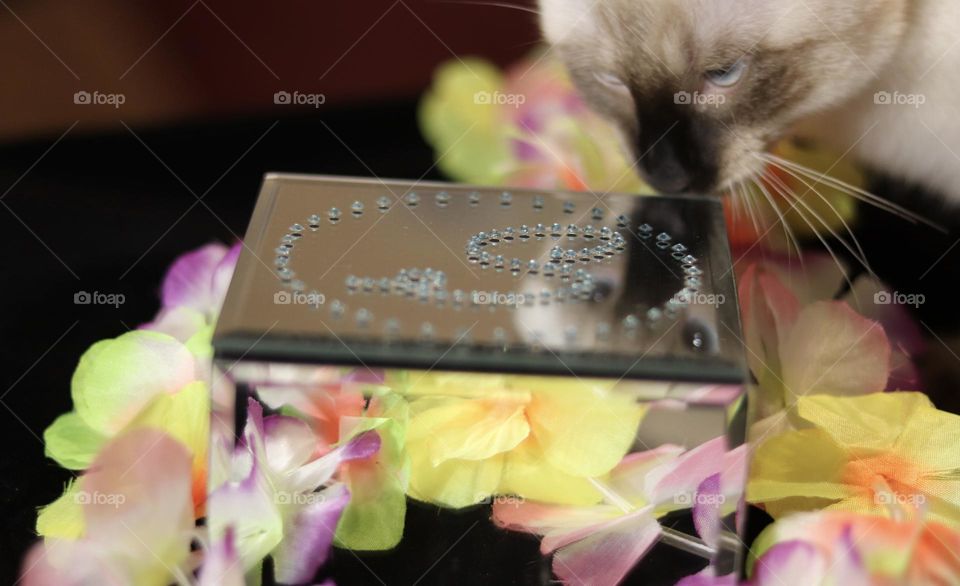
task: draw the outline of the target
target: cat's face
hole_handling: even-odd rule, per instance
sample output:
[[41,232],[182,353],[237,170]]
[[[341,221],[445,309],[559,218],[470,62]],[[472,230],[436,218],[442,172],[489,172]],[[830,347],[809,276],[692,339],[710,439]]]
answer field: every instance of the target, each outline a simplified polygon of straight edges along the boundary
[[714,192],[755,174],[763,165],[753,154],[764,150],[801,119],[850,99],[881,74],[906,26],[906,0],[540,0],[543,33],[564,62],[586,102],[617,125],[641,176],[660,192]]

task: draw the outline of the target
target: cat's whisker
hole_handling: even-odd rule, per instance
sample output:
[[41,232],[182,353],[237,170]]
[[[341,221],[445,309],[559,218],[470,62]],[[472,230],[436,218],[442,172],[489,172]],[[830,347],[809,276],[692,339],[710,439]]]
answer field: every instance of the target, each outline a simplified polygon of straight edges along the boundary
[[757,186],[772,209],[777,216],[780,223],[784,228],[784,232],[788,242],[788,256],[790,245],[792,245],[797,254],[798,259],[803,263],[803,255],[797,239],[794,233],[787,222],[785,214],[776,203],[775,199],[770,193],[764,184],[762,178],[758,179],[752,179],[753,183]]
[[912,223],[921,223],[943,232],[947,232],[944,227],[929,219],[897,204],[884,199],[879,196],[835,177],[822,173],[800,164],[769,153],[757,153],[766,163],[778,163],[786,166],[797,172],[805,175],[814,181],[821,182],[858,200],[888,212]]
[[741,190],[743,200],[748,210],[752,225],[756,233],[761,234],[762,230],[759,220],[760,216],[759,212],[755,208],[753,199],[748,188],[744,185],[744,181],[742,180],[738,182],[740,192]]
[[787,184],[774,175],[767,176],[771,181],[770,186],[775,189],[787,199],[793,201],[792,208],[808,226],[827,251],[841,272],[848,287],[853,288],[853,283],[849,271],[833,249],[814,224],[800,208],[803,207],[815,218],[853,255],[856,260],[866,267],[866,263],[853,252],[851,247],[830,228],[819,215],[814,212]]
[[731,206],[733,214],[733,219],[734,223],[738,222],[744,210],[742,206],[743,203],[740,199],[735,189],[735,185],[731,184],[728,189],[728,194],[730,198]]
[[770,162],[773,166],[787,173],[799,181],[812,193],[822,200],[830,209],[838,219],[849,236],[851,241],[856,248],[856,252],[852,250],[845,240],[840,237],[825,221],[815,210],[803,201],[803,196],[797,196],[801,204],[819,221],[828,229],[832,235],[846,247],[871,275],[875,275],[866,258],[866,254],[851,228],[840,213],[832,203],[812,185],[805,180],[802,176],[792,171],[783,165],[775,162]]
[[512,4],[504,2],[484,2],[476,0],[432,0],[437,3],[460,4],[464,5],[487,6],[511,9],[540,16],[540,11],[530,7]]

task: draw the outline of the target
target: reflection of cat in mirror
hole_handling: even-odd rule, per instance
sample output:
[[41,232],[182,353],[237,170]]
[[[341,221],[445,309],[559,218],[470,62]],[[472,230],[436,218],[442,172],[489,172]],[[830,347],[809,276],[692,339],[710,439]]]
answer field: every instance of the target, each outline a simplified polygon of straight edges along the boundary
[[[540,0],[541,23],[546,37],[563,60],[579,90],[591,106],[616,124],[644,179],[661,192],[710,192],[733,188],[755,179],[767,164],[789,165],[764,153],[773,141],[798,133],[830,142],[839,152],[850,151],[865,164],[892,177],[921,185],[960,204],[960,110],[956,96],[960,88],[960,44],[957,36],[960,2],[945,0]],[[809,172],[793,166],[789,169],[801,175]]]

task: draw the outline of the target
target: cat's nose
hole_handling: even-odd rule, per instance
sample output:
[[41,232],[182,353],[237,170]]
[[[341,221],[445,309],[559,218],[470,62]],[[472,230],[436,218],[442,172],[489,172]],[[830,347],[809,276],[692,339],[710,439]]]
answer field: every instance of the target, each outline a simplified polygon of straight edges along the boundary
[[680,155],[676,150],[676,145],[671,141],[663,141],[650,147],[642,154],[638,163],[645,181],[658,192],[671,194],[682,193],[690,190],[694,181],[694,175],[688,167],[682,161]]

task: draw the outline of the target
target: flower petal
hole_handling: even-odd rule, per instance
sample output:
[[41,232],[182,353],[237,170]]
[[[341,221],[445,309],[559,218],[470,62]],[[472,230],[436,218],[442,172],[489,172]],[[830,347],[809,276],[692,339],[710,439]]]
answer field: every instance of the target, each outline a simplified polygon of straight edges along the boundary
[[319,493],[319,499],[306,505],[296,516],[274,555],[274,570],[276,580],[281,583],[300,584],[310,581],[327,558],[340,515],[351,497],[345,485],[338,484]]
[[157,332],[134,330],[113,339],[98,342],[84,353],[72,378],[71,391],[76,411],[89,427],[102,434],[112,434],[121,430],[155,396],[167,393],[175,393],[195,379],[195,366],[193,357],[186,347],[171,336]]
[[165,308],[180,306],[187,306],[206,314],[218,306],[215,296],[214,278],[216,274],[218,288],[224,288],[223,278],[217,271],[228,252],[227,246],[217,243],[212,243],[179,257],[169,268],[162,285],[162,303]]
[[531,390],[532,400],[526,411],[532,431],[548,462],[561,471],[574,476],[590,477],[604,475],[617,465],[633,444],[644,409],[626,393],[618,394],[608,383],[588,380],[567,382],[531,377],[526,377],[515,384],[524,384]]
[[235,541],[235,535],[232,528],[228,528],[223,538],[213,543],[210,548],[206,551],[202,567],[199,573],[197,586],[244,586],[244,579],[243,566],[237,551]]
[[75,411],[59,416],[44,432],[45,455],[55,460],[59,464],[65,468],[73,470],[82,470],[87,468],[106,441],[108,437],[92,429]]
[[593,533],[585,538],[562,548],[554,554],[552,569],[564,584],[592,584],[600,586],[619,584],[656,542],[661,533],[660,525],[651,515],[649,511],[643,510],[622,517],[608,524],[602,529]]
[[780,348],[780,356],[783,363],[783,381],[788,393],[795,397],[812,393],[850,396],[884,390],[889,374],[891,348],[883,329],[877,323],[859,316],[843,302],[818,302],[803,309],[799,316],[787,342]]

